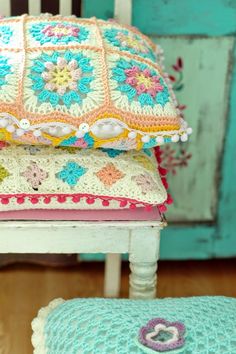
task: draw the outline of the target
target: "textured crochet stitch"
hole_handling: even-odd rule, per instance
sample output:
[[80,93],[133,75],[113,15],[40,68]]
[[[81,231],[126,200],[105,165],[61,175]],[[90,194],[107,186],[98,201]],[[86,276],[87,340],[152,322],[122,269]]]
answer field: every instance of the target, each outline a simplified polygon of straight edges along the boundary
[[170,298],[147,301],[143,300],[75,299],[67,301],[60,299],[55,300],[47,307],[40,310],[37,318],[33,320],[32,325],[33,331],[32,342],[34,346],[34,354],[70,354],[74,353],[85,354],[119,354],[133,354],[156,353],[149,350],[139,342],[139,331],[149,321],[154,318],[162,318],[173,323],[182,323],[185,328],[185,340],[181,349],[162,352],[170,354],[178,353],[185,354],[231,354],[236,353],[236,342],[235,337],[236,319],[235,315],[236,307],[236,299],[223,297],[194,297],[190,298]]
[[161,59],[161,49],[148,38],[133,27],[123,26],[115,22],[99,20],[95,18],[83,19],[72,16],[67,17],[45,14],[37,17],[24,15],[19,17],[0,19],[0,132],[3,140],[20,144],[64,146],[73,146],[83,148],[94,147],[113,148],[118,150],[141,149],[151,141],[151,147],[169,141],[186,140],[191,131],[184,122],[176,105],[176,101],[168,76],[163,70]]
[[146,151],[119,151],[107,149],[103,150],[79,149],[68,147],[26,146],[22,145],[16,146],[3,144],[0,154],[0,211],[29,209],[99,209],[103,207],[115,209],[122,207],[145,207],[149,208],[155,206],[162,207],[162,212],[165,202],[169,204],[170,200],[163,184],[163,172],[158,163],[152,148],[147,155]]

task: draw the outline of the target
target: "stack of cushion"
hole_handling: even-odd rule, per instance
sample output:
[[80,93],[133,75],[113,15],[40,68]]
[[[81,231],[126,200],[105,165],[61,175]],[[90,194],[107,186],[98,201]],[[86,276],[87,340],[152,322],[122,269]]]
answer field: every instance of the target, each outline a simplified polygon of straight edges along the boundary
[[36,17],[24,15],[20,17],[6,18],[0,20],[0,211],[35,209],[85,209],[141,207],[148,209],[157,204],[162,212],[171,201],[165,190],[166,182],[159,173],[166,174],[157,163],[158,149],[155,154],[152,148],[167,142],[186,141],[191,130],[181,116],[167,75],[163,70],[161,49],[135,28],[122,26],[112,21],[105,21],[94,19],[79,19],[75,17],[52,16],[47,14]]

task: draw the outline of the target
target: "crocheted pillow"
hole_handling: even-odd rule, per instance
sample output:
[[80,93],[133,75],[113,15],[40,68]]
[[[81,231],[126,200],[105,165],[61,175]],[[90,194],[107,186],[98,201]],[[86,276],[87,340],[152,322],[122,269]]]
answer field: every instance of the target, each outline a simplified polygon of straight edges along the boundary
[[161,60],[161,49],[134,28],[122,26],[114,22],[108,22],[100,20],[46,15],[35,17],[24,15],[20,17],[0,19],[0,140],[33,145],[39,144],[43,145],[112,148],[122,150],[137,149],[150,147],[171,141],[186,140],[191,131],[180,117],[180,113],[176,107],[176,101],[167,75],[163,71]]
[[74,148],[27,146],[21,145],[17,146],[2,144],[2,149],[0,153],[0,211],[26,209],[89,209],[107,207],[114,209],[126,207],[146,206],[147,210],[154,205],[159,205],[161,211],[165,210],[165,202],[170,203],[171,199],[167,195],[163,183],[167,187],[165,178],[161,179],[159,173],[164,174],[166,171],[158,166],[153,150],[135,151],[135,150],[127,152],[110,149],[98,149],[94,150],[86,149],[81,150]]
[[[224,354],[236,353],[236,342],[235,338],[236,318],[235,314],[236,308],[236,299],[223,297],[193,297],[191,298],[170,298],[147,301],[143,300],[93,299],[75,299],[67,301],[60,299],[55,300],[47,307],[40,310],[36,319],[32,323],[33,332],[32,341],[34,348],[34,354],[49,354],[90,353],[107,354],[116,353],[123,354],[166,353],[173,354],[177,353],[186,354]],[[157,350],[147,349],[154,346]],[[147,341],[143,340],[146,333]]]

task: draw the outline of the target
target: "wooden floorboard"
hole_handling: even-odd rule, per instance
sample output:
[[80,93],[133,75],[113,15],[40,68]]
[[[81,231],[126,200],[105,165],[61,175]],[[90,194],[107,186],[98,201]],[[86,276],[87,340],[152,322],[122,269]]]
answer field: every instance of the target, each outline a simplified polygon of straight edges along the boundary
[[[55,269],[37,266],[23,265],[17,265],[4,268],[0,270],[0,354],[32,354],[32,348],[30,343],[31,331],[30,322],[35,316],[39,308],[48,304],[49,301],[57,297],[70,298],[77,297],[100,297],[103,293],[103,263],[82,263],[75,267]],[[223,295],[236,297],[236,259],[231,260],[173,262],[160,262],[159,266],[158,297],[174,297],[200,295]],[[128,297],[128,276],[129,272],[127,262],[122,266],[121,297]]]

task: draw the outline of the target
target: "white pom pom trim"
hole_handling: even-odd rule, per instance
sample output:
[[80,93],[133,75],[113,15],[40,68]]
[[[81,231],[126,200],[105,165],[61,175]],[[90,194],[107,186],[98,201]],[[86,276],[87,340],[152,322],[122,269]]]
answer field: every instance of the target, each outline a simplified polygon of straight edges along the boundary
[[185,133],[181,135],[180,138],[182,142],[186,142],[188,139],[188,135]]
[[164,137],[160,136],[159,135],[156,139],[156,141],[158,145],[162,145],[164,142]]
[[128,138],[133,139],[135,139],[137,135],[137,133],[135,131],[131,131],[130,133],[129,131]]
[[41,136],[41,131],[39,130],[35,130],[34,132],[33,130],[33,134],[36,138],[37,137]]
[[147,143],[150,141],[150,136],[146,135],[141,138],[142,142]]

